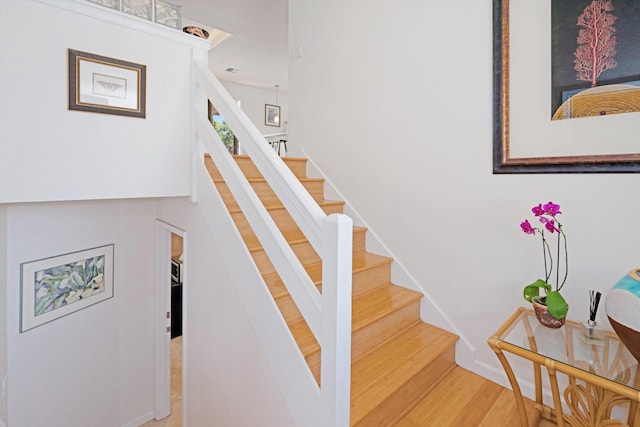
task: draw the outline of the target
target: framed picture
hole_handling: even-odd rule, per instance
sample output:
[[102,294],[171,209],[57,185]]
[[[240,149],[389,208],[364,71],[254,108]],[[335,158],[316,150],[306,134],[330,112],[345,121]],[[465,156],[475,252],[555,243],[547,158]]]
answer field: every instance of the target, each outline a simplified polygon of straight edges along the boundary
[[272,126],[280,127],[280,107],[275,105],[265,104],[265,125]]
[[20,331],[23,332],[113,297],[113,272],[114,244],[108,245],[76,252],[28,262],[21,263],[21,316]]
[[68,49],[68,69],[69,75],[68,100],[69,110],[76,110],[145,118],[146,86],[146,66],[90,53]]
[[[494,76],[493,173],[537,173],[640,172],[640,70],[640,27],[636,24],[640,18],[640,2],[633,0],[600,1],[582,0],[493,0],[494,28]],[[603,51],[598,53],[599,63],[590,65],[582,43],[593,35],[592,24],[596,20],[607,27],[598,29],[598,36],[603,40],[605,32],[609,38]],[[606,20],[593,18],[598,14],[607,14]]]

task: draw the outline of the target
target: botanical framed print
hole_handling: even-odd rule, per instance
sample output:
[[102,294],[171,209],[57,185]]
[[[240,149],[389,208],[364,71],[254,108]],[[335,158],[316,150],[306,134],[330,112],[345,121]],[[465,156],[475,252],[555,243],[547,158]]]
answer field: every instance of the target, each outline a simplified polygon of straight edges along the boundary
[[20,331],[23,332],[113,297],[113,272],[114,244],[103,246],[38,260],[27,262],[21,264],[21,314]]
[[144,118],[146,113],[146,66],[130,62],[71,49],[68,49],[68,70],[69,74],[68,101],[69,109]]
[[265,125],[280,127],[280,107],[275,105],[265,104]]
[[537,173],[640,172],[640,78],[640,1],[631,0],[494,0],[494,78],[493,173]]

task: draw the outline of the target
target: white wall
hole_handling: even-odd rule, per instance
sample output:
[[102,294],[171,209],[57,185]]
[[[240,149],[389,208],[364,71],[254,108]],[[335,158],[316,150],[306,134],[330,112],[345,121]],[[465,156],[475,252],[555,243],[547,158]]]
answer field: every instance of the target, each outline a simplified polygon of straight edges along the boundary
[[[0,202],[40,201],[187,195],[189,190],[189,163],[190,109],[191,37],[179,33],[185,42],[174,41],[33,1],[3,0],[0,19],[0,79],[6,82],[0,102],[0,195]],[[67,52],[69,48],[147,65],[146,119],[68,110],[68,79]]]
[[6,381],[7,367],[7,316],[6,309],[7,305],[6,292],[6,239],[7,228],[6,217],[6,207],[0,204],[0,426],[6,426],[7,422],[7,411],[6,390],[2,390],[3,381]]
[[[80,426],[113,427],[150,413],[153,409],[154,372],[153,317],[154,290],[153,271],[154,220],[156,212],[156,201],[102,201],[16,204],[6,206],[7,243],[7,344],[9,381],[8,424],[13,427],[44,425],[53,427]],[[21,263],[114,243],[114,297],[20,334],[20,273]]]
[[623,274],[640,263],[637,255],[639,198],[640,174],[492,175],[492,0],[402,0],[390,3],[382,0],[326,1],[290,0],[290,46],[303,45],[304,57],[289,63],[290,149],[303,149],[325,173],[379,237],[472,343],[479,365],[486,363],[490,370],[501,373],[497,359],[485,342],[517,307],[526,304],[521,296],[523,285],[537,279],[543,267],[538,244],[520,232],[519,225],[534,204],[551,200],[561,205],[569,245],[570,273],[565,293],[573,319],[584,320],[588,313],[588,289],[608,290]]
[[[278,100],[276,104],[275,88],[271,89],[267,89],[253,86],[243,85],[227,81],[221,80],[224,86],[229,92],[235,100],[240,100],[242,109],[263,135],[285,132],[286,130],[285,124],[288,120],[288,93],[280,88],[278,91]],[[265,104],[278,105],[281,107],[280,127],[270,126],[265,125]]]
[[190,203],[185,199],[166,199],[160,202],[159,219],[186,231],[186,279],[183,289],[183,297],[186,305],[183,314],[184,329],[183,342],[186,347],[185,371],[186,381],[185,410],[189,426],[213,425],[218,426],[294,426],[293,422],[277,386],[271,370],[267,363],[231,277],[223,260],[224,242],[211,235],[198,206]]

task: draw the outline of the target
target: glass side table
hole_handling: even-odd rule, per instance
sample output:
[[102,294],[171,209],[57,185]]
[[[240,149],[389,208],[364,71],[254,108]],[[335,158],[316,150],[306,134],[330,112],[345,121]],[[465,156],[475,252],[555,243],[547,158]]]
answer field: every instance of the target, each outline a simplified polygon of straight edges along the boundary
[[[555,423],[560,427],[569,426],[587,427],[622,426],[640,427],[638,404],[640,400],[640,369],[637,361],[622,344],[615,333],[607,331],[602,339],[596,340],[589,339],[583,335],[579,323],[567,321],[561,329],[549,329],[540,325],[531,309],[519,308],[511,317],[488,341],[501,363],[512,386],[522,427],[529,427],[522,393],[517,379],[505,352],[533,362],[536,407],[541,413],[542,417]],[[553,406],[543,403],[542,377],[542,367],[546,367],[553,399]],[[627,424],[611,418],[613,408],[628,405]],[[563,374],[563,391],[561,395],[557,372]],[[563,410],[563,402],[569,410]]]

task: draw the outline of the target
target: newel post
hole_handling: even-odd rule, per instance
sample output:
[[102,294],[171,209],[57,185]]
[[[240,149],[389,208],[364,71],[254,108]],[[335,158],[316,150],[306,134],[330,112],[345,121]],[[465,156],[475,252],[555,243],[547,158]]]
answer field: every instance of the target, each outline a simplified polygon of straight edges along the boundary
[[199,72],[196,64],[201,62],[204,66],[208,66],[208,52],[204,50],[193,48],[192,51],[191,101],[192,105],[191,130],[191,142],[190,146],[191,152],[191,178],[190,201],[195,204],[198,200],[198,189],[197,185],[198,179],[198,168],[202,168],[203,154],[200,149],[200,144],[196,127],[196,115],[208,116],[208,110],[207,99],[203,90],[198,83],[198,78],[197,73]]
[[352,290],[352,244],[353,222],[348,216],[340,214],[332,214],[325,220],[323,240],[322,303],[321,380],[321,393],[323,420],[322,426],[346,427],[350,425],[351,344]]

